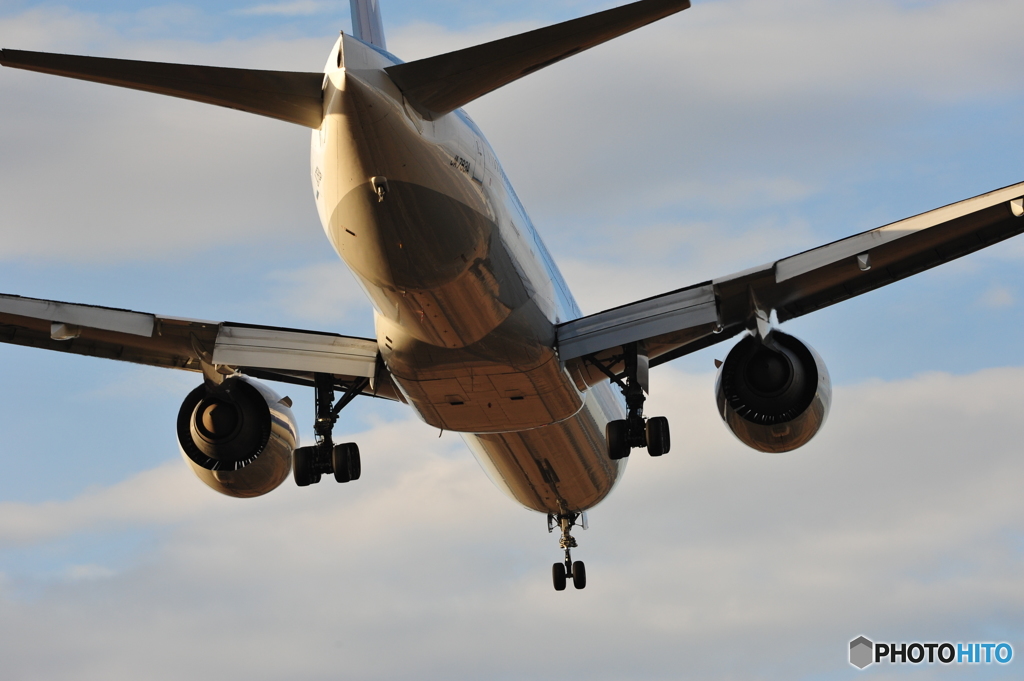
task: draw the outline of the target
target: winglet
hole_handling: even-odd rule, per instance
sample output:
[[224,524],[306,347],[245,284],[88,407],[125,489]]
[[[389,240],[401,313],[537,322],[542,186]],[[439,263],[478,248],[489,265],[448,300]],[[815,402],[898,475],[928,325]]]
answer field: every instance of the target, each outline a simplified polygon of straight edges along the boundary
[[500,87],[563,59],[690,7],[690,0],[642,0],[634,3],[525,33],[442,55],[389,67],[385,69],[412,105],[423,115],[431,119],[454,110]]

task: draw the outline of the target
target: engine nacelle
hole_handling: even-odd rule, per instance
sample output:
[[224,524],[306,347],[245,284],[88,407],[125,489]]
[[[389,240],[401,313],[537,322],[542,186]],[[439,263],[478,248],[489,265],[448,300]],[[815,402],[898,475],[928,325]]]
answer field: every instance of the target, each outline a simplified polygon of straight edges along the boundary
[[802,446],[812,439],[826,420],[831,402],[831,384],[828,372],[819,355],[809,346],[792,336],[773,330],[767,343],[762,343],[756,336],[748,335],[733,348],[720,368],[716,384],[716,396],[719,412],[729,429],[745,444],[760,451],[774,453],[787,452]]
[[298,442],[298,429],[288,399],[284,400],[268,387],[246,376],[234,375],[213,390],[202,384],[188,395],[180,408],[177,420],[177,436],[183,456],[198,478],[214,490],[230,496],[244,498],[264,495],[277,487],[290,475],[293,453]]

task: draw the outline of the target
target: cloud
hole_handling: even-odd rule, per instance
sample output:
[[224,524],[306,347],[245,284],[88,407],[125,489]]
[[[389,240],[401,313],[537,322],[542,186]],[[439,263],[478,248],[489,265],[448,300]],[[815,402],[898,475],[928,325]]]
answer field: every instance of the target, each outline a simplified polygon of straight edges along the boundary
[[[102,362],[4,347],[7,389],[2,399],[6,499],[0,506],[0,654],[8,678],[321,678],[340,675],[362,678],[824,678],[846,674],[845,645],[859,633],[890,640],[1020,638],[1021,468],[1016,430],[1022,368],[975,371],[981,365],[1019,362],[1019,323],[976,305],[994,279],[1013,293],[1021,245],[1010,241],[942,275],[926,274],[795,322],[842,376],[829,424],[806,449],[773,457],[744,449],[722,426],[713,406],[711,376],[658,367],[648,412],[672,418],[675,450],[658,461],[636,454],[623,483],[591,516],[576,557],[587,561],[591,584],[582,592],[553,593],[548,570],[560,554],[540,515],[524,512],[491,485],[458,438],[425,427],[399,406],[360,402],[344,412],[343,430],[362,447],[365,474],[358,483],[298,489],[289,482],[268,497],[239,502],[208,491],[174,458],[173,417],[190,381],[150,379],[151,369],[108,382]],[[740,269],[1019,179],[1019,13],[1011,2],[931,3],[728,0],[706,4],[505,87],[471,106],[588,311]],[[360,304],[351,282],[319,257],[328,251],[312,206],[305,130],[217,108],[0,69],[0,274],[21,291],[107,303],[102,290],[132,291],[124,305],[186,315],[299,325],[350,332]],[[104,16],[37,10],[0,19],[0,32],[13,47],[256,68],[319,70],[334,36],[143,39]],[[423,23],[389,31],[389,46],[404,58],[424,57],[537,26],[516,19],[460,31]],[[291,389],[301,427],[311,424],[310,392]],[[866,377],[910,374],[922,367],[964,371],[885,381]],[[606,6],[573,4],[572,15]]]
[[[214,107],[9,69],[0,69],[0,119],[0,147],[4,152],[0,170],[0,223],[5,227],[0,260],[31,259],[106,262],[173,259],[188,251],[223,248],[257,239],[280,244],[302,240],[322,242],[308,178],[308,129]],[[79,25],[57,13],[36,11],[0,20],[0,31],[18,48],[91,53],[128,58],[259,68],[319,70],[330,41],[264,39],[206,45],[197,42],[123,39],[94,18]]]
[[40,542],[113,524],[167,527],[158,544],[115,575],[102,563],[69,562],[66,581],[46,581],[27,602],[17,595],[33,586],[33,575],[7,573],[0,619],[6,670],[15,677],[31,668],[55,679],[86,675],[127,678],[145,669],[151,678],[176,678],[200,666],[226,678],[317,678],[336,671],[340,654],[348,674],[365,678],[563,677],[570,673],[598,679],[676,677],[681,665],[699,679],[776,678],[833,674],[845,669],[844,644],[860,632],[886,640],[1008,638],[1020,624],[1019,581],[1024,510],[1018,491],[1024,472],[1017,450],[1013,407],[1024,369],[1014,368],[962,376],[933,373],[898,382],[873,381],[838,390],[830,423],[806,449],[779,457],[747,451],[722,426],[711,399],[711,377],[660,369],[653,381],[652,413],[669,414],[679,436],[671,454],[658,460],[636,454],[621,487],[595,511],[574,555],[587,561],[591,582],[583,592],[554,593],[547,570],[559,552],[540,515],[523,512],[491,486],[456,437],[437,438],[413,419],[375,427],[357,436],[364,454],[364,479],[342,487],[328,482],[302,490],[288,484],[267,497],[246,502],[223,499],[199,486],[178,463],[61,505],[27,505],[18,523]]
[[236,10],[236,14],[252,16],[280,16],[284,17],[303,16],[310,16],[330,13],[337,10],[337,3],[329,2],[321,2],[313,0],[300,0],[292,2],[264,3]]
[[1009,288],[997,285],[992,285],[983,295],[979,301],[982,306],[995,309],[1010,307],[1014,305],[1016,301],[1015,295]]
[[305,266],[294,270],[281,270],[270,273],[269,278],[272,283],[273,303],[296,320],[336,329],[344,329],[346,334],[353,335],[355,324],[372,334],[372,309],[365,294],[355,278],[343,263],[336,261]]

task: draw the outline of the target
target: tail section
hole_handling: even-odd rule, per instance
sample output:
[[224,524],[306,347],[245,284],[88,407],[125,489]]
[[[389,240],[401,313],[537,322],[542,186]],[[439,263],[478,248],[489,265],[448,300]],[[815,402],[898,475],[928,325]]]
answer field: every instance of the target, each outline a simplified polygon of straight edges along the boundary
[[379,4],[379,0],[350,0],[353,31],[353,36],[362,41],[387,50]]
[[[461,50],[386,68],[388,74],[413,106],[424,116],[431,119],[456,109],[502,86],[554,63],[626,33],[690,7],[690,0],[641,0],[633,3],[540,29]],[[356,5],[372,4],[376,7],[376,0],[352,0],[354,14]]]

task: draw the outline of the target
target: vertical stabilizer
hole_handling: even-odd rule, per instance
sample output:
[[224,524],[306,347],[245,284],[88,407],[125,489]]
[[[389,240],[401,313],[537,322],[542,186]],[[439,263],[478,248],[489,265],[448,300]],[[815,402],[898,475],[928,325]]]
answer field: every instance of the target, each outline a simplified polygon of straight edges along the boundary
[[381,14],[378,0],[350,0],[353,30],[353,36],[362,41],[386,50],[386,45]]

